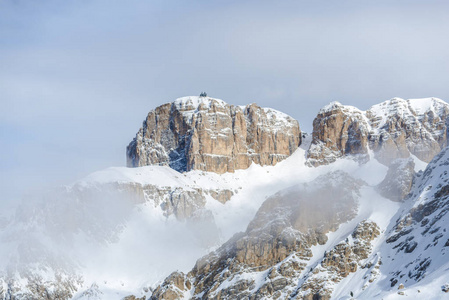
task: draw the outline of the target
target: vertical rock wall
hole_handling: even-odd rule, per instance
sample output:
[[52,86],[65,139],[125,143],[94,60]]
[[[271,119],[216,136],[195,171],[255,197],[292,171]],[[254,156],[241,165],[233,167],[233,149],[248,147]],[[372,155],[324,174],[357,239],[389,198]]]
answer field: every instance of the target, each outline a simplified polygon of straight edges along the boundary
[[127,148],[127,166],[136,167],[148,165],[167,165],[178,171],[202,170],[219,173],[232,172],[237,169],[247,169],[252,162],[262,165],[273,165],[291,155],[301,143],[301,134],[298,122],[286,114],[252,104],[242,107],[230,105],[221,100],[205,97],[183,97],[172,103],[162,105],[150,112],[136,136]]

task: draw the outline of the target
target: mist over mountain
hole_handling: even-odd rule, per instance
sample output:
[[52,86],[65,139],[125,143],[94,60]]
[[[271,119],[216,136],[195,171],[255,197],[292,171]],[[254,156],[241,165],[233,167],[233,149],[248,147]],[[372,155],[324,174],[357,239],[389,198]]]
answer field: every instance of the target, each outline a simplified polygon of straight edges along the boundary
[[238,106],[207,96],[187,96],[151,110],[126,150],[128,167],[113,167],[95,172],[71,184],[28,195],[12,210],[3,212],[0,224],[1,259],[0,270],[0,295],[2,299],[383,299],[420,298],[444,299],[449,291],[447,278],[449,239],[447,213],[449,209],[449,153],[447,140],[449,104],[437,98],[405,99],[395,98],[375,105],[366,111],[334,102],[319,110],[313,122],[313,133],[301,132],[299,122],[287,114],[253,104]]

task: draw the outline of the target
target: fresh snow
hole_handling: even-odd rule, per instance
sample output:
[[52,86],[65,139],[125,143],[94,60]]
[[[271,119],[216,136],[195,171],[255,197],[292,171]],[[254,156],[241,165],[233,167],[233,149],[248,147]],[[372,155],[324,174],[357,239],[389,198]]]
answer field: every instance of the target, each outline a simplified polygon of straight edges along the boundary
[[209,97],[191,96],[186,96],[184,97],[178,98],[174,101],[174,105],[179,109],[184,109],[187,107],[192,106],[195,110],[201,104],[205,104],[209,108],[212,102],[213,101],[224,107],[224,106],[228,105],[223,100]]
[[428,164],[427,163],[422,161],[415,156],[416,155],[411,154],[410,156],[413,160],[415,164],[415,169],[414,167],[415,172],[424,171]]
[[[191,231],[172,216],[168,218],[163,215],[162,211],[151,203],[139,204],[133,207],[121,206],[112,198],[105,197],[97,203],[74,203],[72,199],[53,200],[46,203],[48,211],[41,212],[44,218],[53,218],[53,214],[62,209],[81,210],[90,209],[92,216],[100,213],[104,216],[86,220],[86,228],[104,222],[104,226],[116,226],[115,219],[122,220],[120,224],[121,230],[98,245],[76,228],[59,228],[60,232],[43,237],[39,232],[29,232],[29,238],[47,240],[46,247],[56,247],[55,242],[60,234],[66,235],[73,243],[67,243],[72,257],[76,257],[83,262],[77,267],[84,276],[83,291],[95,283],[106,299],[106,291],[116,293],[141,291],[142,288],[152,286],[175,270],[187,272],[192,268],[196,260],[211,250],[200,247]],[[217,226],[221,233],[221,242],[225,241],[237,232],[244,230],[265,199],[278,191],[303,182],[308,182],[325,173],[341,169],[373,185],[380,183],[387,169],[374,159],[362,166],[349,159],[342,159],[330,165],[314,168],[305,166],[306,150],[299,148],[292,156],[274,166],[261,166],[253,163],[247,170],[238,170],[234,173],[217,174],[195,170],[184,174],[164,166],[148,166],[136,168],[113,167],[93,173],[69,186],[64,189],[86,189],[110,183],[138,183],[144,185],[150,184],[163,187],[191,189],[230,189],[236,193],[227,204],[221,204],[210,196],[206,196],[206,208],[212,212]],[[1,237],[3,242],[2,257],[6,257],[17,247],[14,239],[4,242],[8,235],[4,230]],[[38,199],[35,204],[24,202],[23,207],[30,206],[31,210],[41,209],[41,203]],[[34,225],[26,224],[26,216],[17,220],[26,227]],[[27,236],[17,237],[17,242],[27,243]],[[304,142],[309,142],[309,135]],[[18,225],[13,222],[11,226]]]
[[418,114],[423,114],[429,111],[437,112],[443,107],[448,105],[445,102],[440,99],[431,97],[433,98],[408,99],[407,101],[411,108]]
[[410,99],[406,100],[399,98],[393,98],[393,99],[374,105],[363,113],[369,112],[380,120],[376,128],[380,131],[385,124],[389,117],[396,114],[403,118],[412,120],[429,112],[434,112],[436,116],[436,114],[446,107],[449,107],[449,105],[443,101],[437,98],[432,98]]
[[351,112],[356,113],[363,113],[363,111],[353,106],[348,105],[344,105],[337,101],[332,101],[334,102],[331,102],[327,105],[320,109],[319,114],[321,114],[329,112],[339,108],[343,108]]
[[[375,136],[385,133],[388,120],[394,119],[396,115],[404,119],[408,126],[415,130],[419,130],[424,134],[432,139],[432,134],[428,128],[429,124],[426,122],[426,118],[443,114],[443,111],[449,109],[449,105],[440,99],[436,98],[404,99],[396,97],[378,104],[374,105],[365,111],[359,110],[358,108],[348,105],[344,105],[337,101],[332,102],[322,108],[318,114],[324,114],[332,111],[338,109],[345,111],[352,118],[358,118],[362,121],[360,125],[366,127],[365,131]],[[341,156],[337,153],[333,153],[326,148],[323,144],[315,143],[310,150],[314,152],[323,152],[329,161],[334,161]],[[416,157],[414,157],[417,170],[425,168],[426,163],[421,161]],[[446,133],[434,131],[433,138],[436,139],[435,135],[444,134]]]
[[[230,105],[223,101],[224,100],[208,97],[191,96],[187,96],[176,99],[173,103],[177,109],[190,118],[192,117],[194,113],[198,112],[198,108],[201,104],[206,106],[210,108],[213,102],[223,108],[230,106]],[[274,123],[276,129],[282,126],[292,126],[291,121],[293,118],[287,114],[271,108],[262,108],[264,112],[267,116],[269,121]],[[243,110],[248,106],[237,105],[236,107]],[[223,113],[217,112],[218,115]]]
[[[161,209],[153,203],[122,205],[118,200],[108,195],[96,202],[84,203],[77,199],[42,198],[26,199],[12,217],[1,224],[0,239],[1,243],[0,258],[31,259],[34,253],[22,253],[29,248],[50,255],[78,258],[73,267],[82,273],[85,281],[73,299],[120,299],[128,295],[149,296],[145,289],[154,286],[172,272],[177,270],[187,272],[194,266],[196,260],[211,250],[199,245],[194,235],[185,224],[172,217],[165,217]],[[401,257],[391,260],[397,253],[385,241],[398,218],[411,209],[432,199],[448,167],[443,164],[429,166],[413,156],[416,171],[422,171],[415,183],[412,198],[403,203],[392,202],[379,195],[374,187],[384,179],[388,168],[373,159],[362,165],[348,158],[342,158],[331,164],[313,168],[306,166],[306,153],[312,137],[307,134],[300,148],[288,158],[273,166],[251,165],[248,169],[220,175],[196,170],[186,173],[180,173],[166,166],[150,166],[135,168],[114,167],[93,173],[63,189],[88,189],[111,183],[133,183],[191,190],[197,189],[232,190],[234,195],[229,202],[223,204],[206,195],[206,208],[210,210],[221,233],[220,242],[224,242],[238,232],[244,230],[267,197],[297,184],[309,182],[321,175],[338,170],[342,170],[367,183],[361,189],[357,217],[341,226],[334,232],[328,234],[327,244],[312,247],[313,256],[306,270],[320,262],[324,253],[348,237],[360,221],[369,220],[376,222],[382,233],[373,243],[373,251],[367,261],[382,258],[383,264],[378,278],[365,289],[364,270],[353,273],[334,286],[333,297],[337,299],[348,299],[351,290],[358,299],[401,299],[405,296],[397,294],[397,287],[391,288],[388,279],[391,271],[401,267]],[[430,275],[415,283],[406,283],[405,295],[412,299],[421,298],[443,299],[446,295],[441,292],[441,286],[449,282],[447,275],[449,268],[449,250],[441,251],[435,247],[428,252],[435,258]],[[436,98],[414,99],[405,100],[396,98],[370,108],[369,111],[381,119],[380,125],[392,111],[386,108],[394,101],[400,113],[408,113],[410,109],[419,114],[430,111],[437,111],[448,105]],[[85,229],[68,227],[59,229],[52,219],[56,216],[69,219],[71,213],[85,214]],[[180,107],[210,105],[212,99],[220,105],[225,103],[218,99],[191,96],[177,99],[174,104]],[[113,226],[121,229],[97,243],[89,231],[97,231],[96,225],[107,232]],[[419,248],[405,258],[410,260],[418,259],[428,241],[418,235]],[[287,115],[271,109],[263,109],[271,118],[282,121]],[[253,276],[257,284],[262,285],[265,272],[258,272],[241,276]],[[51,280],[51,273],[40,270],[38,274]],[[326,111],[342,104],[335,102],[322,109]],[[350,106],[343,106],[349,110],[363,114],[367,113]],[[3,260],[1,268],[5,271],[7,260]],[[36,265],[36,269],[45,267],[49,265]],[[449,240],[449,232],[442,239]],[[448,216],[442,221],[449,222]],[[432,172],[433,176],[423,176]],[[449,150],[444,155],[449,156]]]
[[[373,221],[380,227],[381,235],[373,241],[371,254],[366,261],[383,262],[379,272],[372,276],[377,276],[373,283],[368,284],[366,276],[370,269],[358,271],[349,275],[339,283],[334,285],[333,299],[350,299],[349,295],[352,291],[355,297],[361,299],[401,299],[405,296],[397,294],[397,285],[391,289],[389,280],[391,272],[401,267],[401,257],[392,260],[397,251],[391,249],[392,245],[385,242],[398,218],[408,210],[426,202],[436,192],[441,176],[425,177],[421,174],[415,184],[415,197],[403,203],[393,202],[379,195],[374,187],[382,181],[388,168],[373,159],[362,165],[350,159],[342,158],[329,165],[312,168],[306,166],[306,153],[312,137],[307,135],[299,149],[288,158],[274,166],[260,166],[253,163],[247,170],[238,170],[234,173],[219,174],[196,171],[181,174],[166,167],[151,166],[131,169],[123,168],[110,168],[90,175],[77,183],[86,186],[99,183],[116,182],[134,182],[174,187],[213,189],[229,189],[235,192],[230,202],[222,204],[208,196],[206,206],[213,214],[216,223],[221,232],[221,242],[225,241],[237,232],[244,231],[264,200],[271,195],[296,184],[308,182],[323,174],[341,169],[368,184],[362,187],[357,216],[352,220],[342,225],[334,232],[328,234],[327,244],[312,247],[313,256],[305,270],[316,266],[322,258],[324,253],[350,236],[357,224],[365,219]],[[380,104],[373,106],[367,111],[361,111],[351,106],[344,106],[338,102],[334,102],[321,109],[320,114],[341,107],[366,118],[367,112],[378,118],[379,122],[376,126],[380,131],[392,113],[408,118],[414,118],[416,114],[422,115],[430,111],[437,112],[448,105],[437,98],[409,99],[394,98]],[[437,257],[431,274],[419,282],[406,284],[405,297],[421,299],[420,295],[434,299],[443,299],[445,295],[441,291],[441,286],[449,282],[445,275],[449,268],[449,260],[435,249],[431,249],[432,257]],[[146,276],[152,277],[151,281],[140,281],[136,278],[146,278],[143,269],[135,272],[133,280],[137,280],[130,290],[134,291],[136,287],[154,284],[165,277],[168,273],[177,269],[188,271],[187,265],[184,269],[156,265]],[[120,239],[129,242],[133,240],[134,228],[145,230],[147,217],[158,220],[164,220],[160,211],[151,210],[152,215],[142,216],[134,220],[138,225],[127,224],[129,233],[126,228]],[[210,105],[210,98],[198,97],[186,97],[176,100],[176,105],[197,107],[201,102]],[[184,244],[185,240],[174,246],[190,252],[198,258],[207,251]],[[256,283],[256,287],[262,285],[265,279],[266,271],[240,275],[244,277],[252,277]],[[282,120],[289,116],[270,109],[263,109],[271,119]],[[122,284],[111,282],[109,288],[114,291],[127,290],[128,280],[121,279]],[[426,170],[427,164],[412,156],[416,172]],[[408,258],[412,260],[424,251],[424,238],[422,238],[422,245]],[[107,249],[111,258],[119,254]],[[223,288],[233,283],[225,280]],[[178,221],[169,218],[174,225]],[[232,281],[238,281],[241,277],[235,277]],[[445,234],[444,239],[449,239],[449,234]],[[120,251],[120,242],[115,247]],[[190,261],[190,269],[194,262]],[[159,247],[156,242],[153,247]],[[107,287],[101,287],[103,292]],[[374,157],[370,151],[369,156]]]

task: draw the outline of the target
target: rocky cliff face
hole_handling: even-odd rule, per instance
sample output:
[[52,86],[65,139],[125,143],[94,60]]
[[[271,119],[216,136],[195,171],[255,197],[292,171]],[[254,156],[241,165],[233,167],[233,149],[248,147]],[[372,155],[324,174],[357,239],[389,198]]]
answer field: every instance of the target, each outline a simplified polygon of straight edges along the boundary
[[381,195],[393,201],[400,201],[405,199],[408,195],[412,187],[412,185],[415,175],[414,169],[415,165],[414,161],[411,157],[407,159],[397,159],[392,162],[389,167],[388,172],[386,176],[382,182],[378,184],[377,189]]
[[[362,183],[341,172],[336,172],[318,178],[310,183],[288,189],[273,196],[266,200],[245,232],[236,235],[216,251],[198,261],[193,269],[188,275],[177,273],[172,274],[163,284],[157,287],[151,299],[177,299],[171,295],[190,295],[195,299],[243,299],[284,298],[298,291],[297,280],[305,270],[313,254],[311,248],[315,245],[324,245],[327,241],[327,233],[336,230],[339,225],[353,218],[357,211],[357,200]],[[184,284],[172,284],[172,277],[178,277],[176,281]],[[260,277],[257,283],[254,277]]]
[[405,100],[398,98],[394,98],[388,101],[372,106],[368,111],[361,111],[356,108],[335,102],[321,109],[313,123],[313,139],[308,154],[308,164],[315,166],[330,163],[343,156],[349,155],[358,160],[366,160],[369,156],[367,151],[372,150],[376,159],[387,166],[396,158],[407,158],[412,154],[424,162],[428,162],[447,145],[447,138],[449,110],[449,105],[438,98],[414,99]]
[[207,97],[183,97],[171,103],[162,105],[149,113],[141,128],[134,139],[127,148],[127,166],[136,167],[148,165],[168,165],[178,171],[200,170],[221,173],[248,168],[252,162],[262,165],[273,165],[291,155],[301,143],[301,134],[298,122],[287,115],[271,109],[263,108],[253,104],[243,107],[230,105],[220,100]]
[[447,147],[433,159],[424,172],[418,175],[408,203],[406,203],[388,236],[386,243],[388,254],[386,262],[392,266],[388,276],[392,287],[401,285],[407,287],[415,282],[423,280],[426,276],[439,268],[447,262],[445,255],[449,253],[449,147]]
[[[350,227],[348,221],[356,215],[356,211],[349,209],[357,207],[358,192],[365,187],[342,172],[330,173],[300,187],[291,188],[275,195],[266,200],[245,232],[236,235],[216,251],[198,260],[193,270],[187,274],[176,272],[157,287],[150,299],[175,299],[179,297],[197,299],[349,299],[353,297],[371,299],[405,295],[420,298],[433,297],[444,300],[448,285],[444,278],[449,264],[445,255],[449,253],[449,229],[448,225],[449,199],[449,146],[433,159],[424,172],[417,174],[405,202],[401,204],[396,214],[388,216],[389,226],[381,216],[382,227],[372,220],[363,220]],[[412,159],[400,159],[391,164],[401,169],[412,170]],[[340,233],[353,228],[348,234],[339,234],[335,243],[327,244],[329,233],[339,227]],[[426,289],[422,294],[418,284],[425,281],[437,281],[435,290]],[[323,197],[331,201],[324,203],[320,195],[311,193],[317,186]],[[398,185],[395,190],[403,185],[402,181],[393,180],[387,186]],[[328,206],[329,214],[316,209]],[[325,252],[320,252],[318,244],[327,247]],[[312,200],[313,204],[305,205],[306,199]],[[375,190],[385,185],[386,178]]]
[[349,154],[356,155],[362,161],[369,159],[368,152],[368,138],[370,126],[369,121],[363,112],[354,107],[348,106],[344,106],[337,102],[333,102],[319,111],[313,123],[313,130],[312,141],[308,153],[308,163],[315,166],[322,164],[327,164],[333,162],[339,157]]

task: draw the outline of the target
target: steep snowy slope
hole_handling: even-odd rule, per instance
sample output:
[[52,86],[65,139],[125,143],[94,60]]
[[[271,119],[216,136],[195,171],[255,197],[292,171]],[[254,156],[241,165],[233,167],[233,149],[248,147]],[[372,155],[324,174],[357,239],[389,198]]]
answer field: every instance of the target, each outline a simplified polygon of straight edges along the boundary
[[[427,167],[418,147],[422,138],[429,142],[423,144],[429,156],[445,143],[447,104],[438,99],[420,100],[394,99],[372,108],[372,114],[334,102],[319,112],[325,117],[316,124],[323,132],[295,137],[294,141],[301,140],[301,146],[272,165],[248,164],[246,169],[232,168],[224,174],[221,167],[208,172],[195,168],[182,174],[164,164],[131,168],[116,167],[96,172],[70,185],[26,197],[15,212],[6,213],[0,224],[0,299],[121,299],[130,295],[155,299],[233,299],[240,297],[263,299],[329,299],[375,299],[404,297],[443,298],[449,261],[446,257],[449,241],[447,230],[449,151],[446,147]],[[183,98],[173,104],[186,121],[204,117],[213,123],[202,141],[215,140],[217,124],[229,117],[220,110],[230,108],[216,99]],[[248,108],[234,107],[247,112],[245,123],[263,136],[271,132],[274,139],[280,133],[269,128],[295,125],[285,114],[263,108],[264,117],[259,120],[261,109],[253,105]],[[404,142],[410,158],[388,161],[389,168],[380,157],[380,150],[373,148],[374,135],[384,142],[393,139],[396,146]],[[311,167],[311,154],[328,164]],[[156,131],[163,142],[176,131]],[[250,136],[245,141],[274,143],[273,139],[254,139]],[[289,140],[293,129],[285,138]]]
[[407,295],[416,296],[418,291],[427,297],[432,299],[448,297],[441,292],[442,286],[449,283],[447,273],[449,266],[449,242],[449,185],[449,146],[435,157],[423,173],[419,174],[412,193],[394,218],[387,236],[386,242],[381,249],[386,267],[384,271],[385,279],[381,284],[397,287],[402,284],[405,288],[403,292]]
[[[303,201],[311,204],[300,209],[302,222],[306,222],[310,214],[319,219],[319,215],[308,207],[318,202],[317,197],[306,193],[304,189],[297,189],[295,202],[287,201],[292,197],[285,191],[270,198],[265,202],[245,232],[235,236],[216,251],[198,261],[192,271],[187,274],[177,273],[166,279],[152,295],[152,299],[169,299],[173,297],[230,299],[246,297],[251,299],[274,298],[322,299],[360,297],[364,299],[407,295],[404,289],[430,275],[442,286],[431,291],[425,284],[420,285],[426,290],[424,297],[444,298],[449,284],[438,268],[442,263],[427,271],[432,259],[439,256],[436,252],[430,252],[426,258],[421,254],[437,244],[439,239],[447,239],[439,230],[446,232],[442,227],[430,228],[446,214],[444,197],[448,194],[444,186],[445,178],[442,174],[430,175],[434,165],[447,166],[446,162],[436,163],[444,154],[438,155],[425,171],[414,176],[413,169],[422,169],[423,165],[416,157],[428,162],[446,143],[448,105],[437,98],[406,100],[394,99],[373,107],[367,112],[361,112],[355,108],[333,103],[321,110],[320,126],[314,123],[314,133],[312,143],[307,154],[309,164],[316,153],[329,163],[346,154],[356,154],[359,162],[365,163],[373,156],[381,162],[390,165],[390,170],[383,181],[374,186],[364,185],[362,197],[357,198],[357,212],[352,218],[350,213],[333,209],[334,215],[326,217],[330,223],[341,214],[351,217],[349,222],[337,223],[336,233],[327,233],[326,238],[337,235],[332,244],[318,242],[321,252],[309,254],[309,249],[318,243],[310,235],[312,231],[323,230],[323,224],[300,229],[290,214],[297,215],[295,206]],[[418,256],[402,257],[401,252],[412,253],[420,244],[414,236],[408,236],[412,230],[403,226],[413,223],[422,222],[420,226],[428,226],[421,234],[427,238]],[[422,187],[421,179],[426,183],[435,176],[439,178],[434,183],[440,190],[433,193],[433,199],[426,205],[421,204],[423,189],[430,190],[432,186]],[[338,192],[327,186],[320,193],[332,192],[328,197],[343,205],[343,200],[338,198]],[[407,198],[403,205],[384,199],[378,192],[397,202]],[[291,204],[273,204],[275,198]],[[430,222],[425,216],[433,213],[437,215]],[[393,160],[398,157],[407,157],[413,154],[411,159]],[[328,170],[323,170],[323,176],[333,176]],[[264,220],[258,221],[259,214],[267,214]],[[436,201],[442,209],[437,214]],[[346,183],[339,181],[337,186],[344,187]],[[181,280],[184,285],[176,285],[177,280]],[[341,180],[346,177],[342,174],[337,177]],[[443,258],[443,270],[447,261]],[[399,278],[405,282],[398,285]],[[315,185],[313,180],[308,185]]]
[[[372,252],[372,239],[376,243],[381,230],[385,230],[400,205],[378,195],[373,187],[360,180],[355,179],[342,171],[327,172],[312,181],[278,193],[266,200],[244,233],[236,235],[216,251],[198,261],[192,271],[187,275],[180,274],[189,287],[175,288],[167,281],[155,291],[154,299],[164,299],[173,291],[179,295],[184,294],[188,298],[203,298],[232,299],[246,297],[253,299],[282,299],[292,297],[311,299],[318,296],[325,300],[338,287],[338,283],[351,273],[364,266],[363,262]],[[334,252],[340,253],[343,250],[345,261],[335,261]]]
[[173,294],[187,298],[204,299],[231,299],[247,297],[251,299],[351,299],[400,299],[404,296],[429,299],[445,299],[447,295],[449,259],[446,255],[449,248],[449,221],[447,213],[449,209],[449,148],[445,148],[433,160],[424,171],[416,175],[412,191],[402,204],[384,198],[377,193],[378,188],[352,178],[342,171],[327,172],[305,185],[287,189],[274,195],[264,202],[245,232],[236,235],[213,253],[198,260],[194,268],[186,275],[179,273],[172,275],[184,282],[182,286],[175,284],[172,277],[163,282],[152,295],[152,299],[174,299],[167,296]]
[[[299,183],[312,180],[322,174],[339,169],[344,169],[358,177],[373,184],[380,182],[386,171],[385,167],[374,161],[361,167],[349,159],[321,168],[310,168],[305,166],[305,149],[299,148],[290,158],[273,166],[262,167],[254,164],[248,169],[225,174],[197,171],[179,173],[166,166],[151,166],[136,168],[110,168],[93,174],[71,185],[25,201],[1,231],[2,257],[12,258],[4,261],[3,270],[16,270],[18,274],[2,273],[4,294],[13,293],[14,288],[23,291],[31,278],[26,273],[41,275],[41,289],[45,289],[47,280],[54,281],[55,270],[70,278],[67,285],[75,285],[70,290],[73,295],[79,296],[93,285],[93,289],[104,294],[108,291],[124,296],[138,291],[142,292],[175,269],[186,271],[209,249],[229,239],[234,233],[244,230],[264,200],[269,196],[280,190]],[[15,279],[23,279],[9,284],[12,274]]]
[[404,295],[415,299],[447,299],[447,294],[443,289],[449,282],[447,275],[449,268],[449,259],[447,255],[449,244],[449,220],[447,216],[449,209],[449,195],[448,191],[449,177],[449,148],[445,148],[433,160],[428,166],[425,171],[418,174],[412,192],[409,197],[401,206],[390,222],[384,234],[380,236],[378,245],[374,248],[372,256],[367,259],[369,263],[377,261],[383,262],[376,264],[374,269],[370,268],[366,272],[356,273],[348,277],[333,295],[336,299],[346,296],[352,291],[356,298],[365,299],[402,299]]

